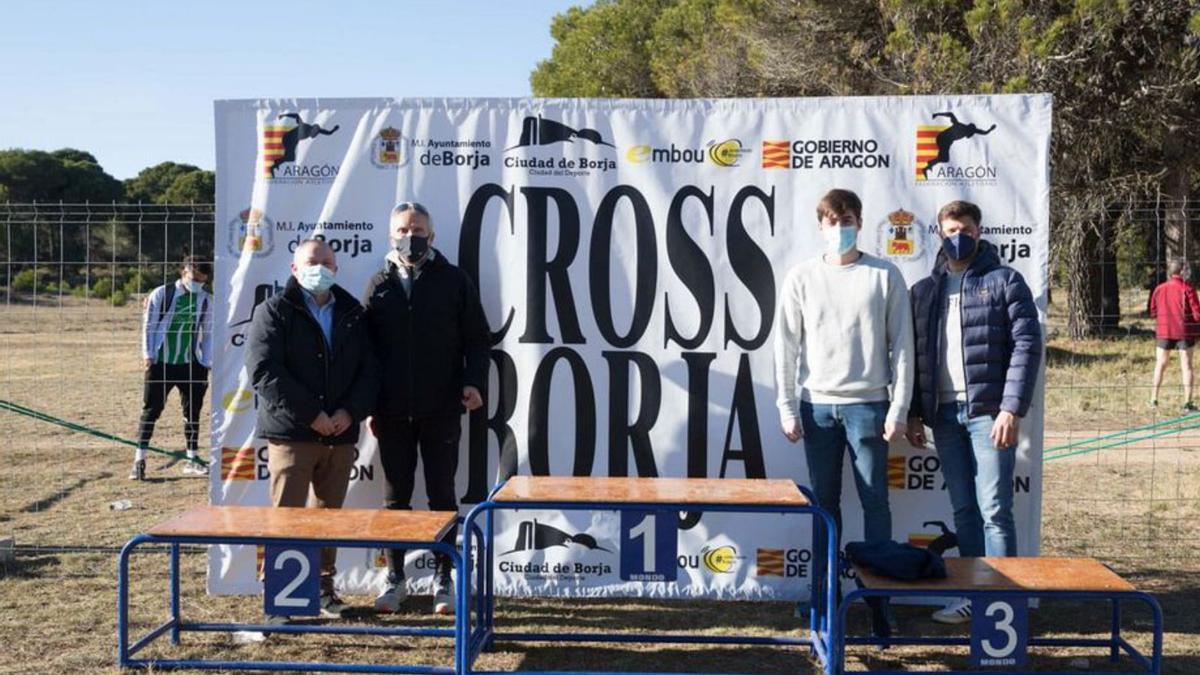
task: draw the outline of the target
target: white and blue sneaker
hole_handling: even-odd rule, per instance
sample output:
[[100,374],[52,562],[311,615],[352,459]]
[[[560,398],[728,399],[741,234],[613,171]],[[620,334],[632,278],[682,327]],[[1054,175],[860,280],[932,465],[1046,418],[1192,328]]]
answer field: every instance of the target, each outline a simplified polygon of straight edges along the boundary
[[951,602],[941,609],[934,612],[931,618],[936,622],[951,625],[956,625],[965,623],[970,621],[972,616],[971,601],[962,597]]

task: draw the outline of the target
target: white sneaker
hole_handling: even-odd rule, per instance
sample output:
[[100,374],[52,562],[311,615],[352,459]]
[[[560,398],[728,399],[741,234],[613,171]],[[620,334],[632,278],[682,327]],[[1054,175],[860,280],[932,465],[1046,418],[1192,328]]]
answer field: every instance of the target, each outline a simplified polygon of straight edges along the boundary
[[208,470],[207,466],[201,464],[197,461],[193,460],[185,461],[182,471],[183,474],[187,475],[208,476]]
[[972,616],[972,610],[970,601],[964,598],[960,598],[951,602],[941,609],[934,612],[931,618],[936,622],[953,625],[965,623],[970,621]]
[[407,588],[402,580],[398,585],[390,585],[376,598],[374,607],[377,613],[396,613],[407,598],[408,595]]
[[454,613],[454,601],[453,586],[450,579],[440,579],[435,582],[433,613],[440,615],[449,615]]
[[266,615],[264,623],[268,625],[288,625],[291,621],[291,617],[287,615]]

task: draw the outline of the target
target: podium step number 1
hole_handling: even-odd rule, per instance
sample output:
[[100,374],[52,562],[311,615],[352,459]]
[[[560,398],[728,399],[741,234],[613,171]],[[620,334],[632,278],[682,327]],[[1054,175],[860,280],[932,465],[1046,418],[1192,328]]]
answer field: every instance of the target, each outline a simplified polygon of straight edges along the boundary
[[678,539],[678,514],[674,511],[620,511],[621,544],[620,549],[620,579],[627,581],[675,581],[677,577]]

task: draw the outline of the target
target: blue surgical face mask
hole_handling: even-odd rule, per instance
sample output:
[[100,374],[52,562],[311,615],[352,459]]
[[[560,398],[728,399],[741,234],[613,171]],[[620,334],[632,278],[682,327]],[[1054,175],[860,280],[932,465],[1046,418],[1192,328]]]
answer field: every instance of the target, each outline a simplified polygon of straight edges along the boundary
[[856,226],[839,225],[824,228],[822,232],[825,242],[826,253],[836,257],[844,255],[855,249],[859,230]]
[[311,293],[322,293],[327,291],[334,285],[336,277],[335,273],[328,268],[322,265],[309,265],[300,268],[297,275],[297,280],[300,286]]
[[203,289],[203,284],[200,282],[192,280],[193,281],[186,281],[185,286],[188,292],[193,294],[198,293]]
[[977,247],[977,243],[976,239],[969,235],[960,232],[943,238],[942,243],[943,250],[949,259],[955,261],[962,261],[970,258],[975,252]]

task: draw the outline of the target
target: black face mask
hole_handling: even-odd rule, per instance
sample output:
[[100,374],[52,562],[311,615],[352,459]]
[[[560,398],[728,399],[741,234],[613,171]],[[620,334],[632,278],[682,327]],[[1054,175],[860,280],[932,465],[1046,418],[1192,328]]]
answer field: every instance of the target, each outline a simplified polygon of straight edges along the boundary
[[405,235],[397,240],[395,244],[395,249],[399,255],[412,263],[418,262],[425,256],[429,249],[429,238],[425,236],[415,235]]

